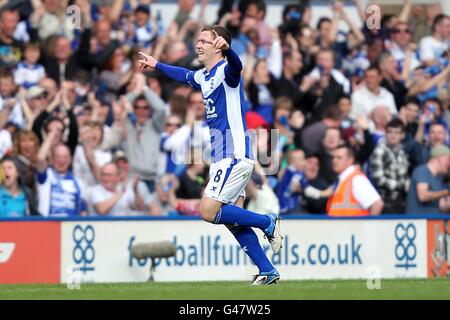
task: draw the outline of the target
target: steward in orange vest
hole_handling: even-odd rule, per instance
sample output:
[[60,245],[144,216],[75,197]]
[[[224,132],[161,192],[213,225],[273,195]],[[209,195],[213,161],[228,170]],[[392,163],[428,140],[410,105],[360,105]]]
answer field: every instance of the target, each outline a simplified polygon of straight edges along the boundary
[[353,178],[359,175],[366,176],[359,169],[355,169],[345,180],[341,182],[333,195],[329,199],[327,203],[327,211],[328,215],[333,216],[369,216],[369,210],[362,207],[358,202],[353,195],[352,184]]
[[327,202],[327,212],[329,216],[349,216],[357,216],[380,215],[384,204],[379,194],[361,170],[359,166],[355,164],[355,154],[351,146],[343,144],[337,147],[332,152],[332,163],[333,169],[339,176],[339,183],[336,189]]

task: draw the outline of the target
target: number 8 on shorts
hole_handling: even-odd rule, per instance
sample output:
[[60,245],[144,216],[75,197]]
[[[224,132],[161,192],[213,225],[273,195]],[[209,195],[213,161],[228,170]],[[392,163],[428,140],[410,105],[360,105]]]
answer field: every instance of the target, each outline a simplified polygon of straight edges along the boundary
[[210,179],[204,193],[206,197],[228,204],[234,204],[240,196],[245,197],[245,188],[250,178],[254,168],[254,164],[253,161],[245,159],[238,159],[226,158],[218,162],[211,164],[209,173]]

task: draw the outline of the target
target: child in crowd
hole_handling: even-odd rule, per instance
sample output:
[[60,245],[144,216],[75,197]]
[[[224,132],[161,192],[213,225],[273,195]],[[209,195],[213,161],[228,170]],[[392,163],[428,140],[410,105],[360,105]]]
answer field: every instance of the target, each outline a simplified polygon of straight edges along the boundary
[[27,89],[35,85],[37,85],[40,80],[45,77],[45,70],[43,66],[37,63],[39,59],[41,54],[39,45],[36,43],[29,43],[25,46],[24,53],[24,60],[17,65],[14,74],[14,80],[17,85],[23,87]]

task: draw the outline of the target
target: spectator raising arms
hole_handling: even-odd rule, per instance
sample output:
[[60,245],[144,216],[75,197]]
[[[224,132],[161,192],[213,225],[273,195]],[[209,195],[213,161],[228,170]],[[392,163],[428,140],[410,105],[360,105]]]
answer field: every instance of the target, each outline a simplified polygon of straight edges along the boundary
[[155,155],[159,154],[160,141],[160,137],[165,127],[165,123],[166,119],[165,115],[164,103],[161,98],[154,93],[150,88],[145,85],[145,78],[141,73],[134,76],[139,79],[135,89],[127,94],[125,104],[129,103],[128,108],[134,116],[136,120],[124,119],[125,122],[123,136],[127,137],[122,142],[123,148],[128,155],[132,172],[138,174],[147,185],[150,192],[155,191],[155,181],[158,170],[158,159]]
[[[78,216],[87,214],[85,203],[83,200],[83,191],[80,187],[80,182],[72,173],[69,169],[72,163],[72,159],[69,148],[58,141],[59,132],[57,128],[51,127],[39,151],[37,159],[37,176],[39,200],[39,211],[45,216]],[[50,157],[51,165],[47,164]]]
[[73,170],[75,175],[82,183],[85,188],[91,187],[95,185],[97,181],[100,181],[100,167],[112,160],[111,152],[102,150],[99,148],[102,142],[103,136],[103,127],[100,122],[96,122],[90,121],[85,124],[81,131],[80,139],[81,145],[78,145],[75,152],[74,159]]

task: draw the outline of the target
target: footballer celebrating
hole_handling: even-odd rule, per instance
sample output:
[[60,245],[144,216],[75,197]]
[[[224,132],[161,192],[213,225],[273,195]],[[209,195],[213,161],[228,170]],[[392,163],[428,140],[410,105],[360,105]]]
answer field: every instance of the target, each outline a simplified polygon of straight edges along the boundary
[[279,273],[266,256],[252,228],[258,228],[262,230],[269,242],[274,253],[281,251],[283,238],[280,232],[280,220],[276,214],[270,214],[264,215],[248,211],[242,208],[245,196],[245,188],[254,169],[254,160],[251,147],[244,115],[244,98],[243,81],[241,77],[242,64],[238,56],[230,49],[231,37],[229,31],[220,26],[214,25],[202,29],[197,40],[196,48],[199,62],[205,65],[203,69],[195,71],[165,64],[157,61],[151,56],[141,53],[142,58],[139,62],[142,70],[150,68],[158,70],[167,76],[177,81],[191,85],[194,89],[201,90],[205,106],[205,115],[211,137],[211,157],[212,161],[209,174],[210,179],[201,200],[200,209],[201,217],[207,222],[226,225],[246,253],[258,268],[260,272],[253,277],[252,284],[257,285],[264,285],[276,283],[280,278]]

